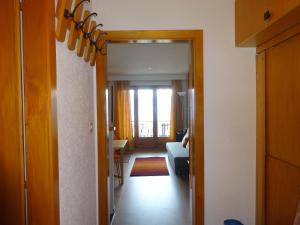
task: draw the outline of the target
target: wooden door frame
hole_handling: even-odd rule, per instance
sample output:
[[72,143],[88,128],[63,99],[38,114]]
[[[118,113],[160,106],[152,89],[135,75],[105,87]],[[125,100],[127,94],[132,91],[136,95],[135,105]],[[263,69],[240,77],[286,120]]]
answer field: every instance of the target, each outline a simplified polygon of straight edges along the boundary
[[265,225],[265,173],[266,145],[265,136],[266,138],[265,131],[265,63],[266,55],[264,51],[256,56],[256,81],[257,85],[256,92],[256,103],[257,107],[256,118],[256,174],[256,225]]
[[[204,104],[203,81],[203,30],[162,30],[140,31],[128,31],[108,31],[107,40],[109,42],[126,43],[138,40],[161,40],[184,41],[188,41],[192,43],[193,75],[193,87],[191,87],[189,93],[193,93],[194,97],[194,112],[193,110],[194,116],[193,126],[191,130],[191,145],[193,149],[191,150],[192,164],[191,173],[192,187],[193,225],[204,225]],[[108,171],[107,142],[105,114],[105,103],[104,94],[106,87],[106,57],[99,54],[97,58],[96,74],[97,84],[97,110],[98,144],[98,164],[99,202],[99,225],[108,225],[108,206],[107,201],[108,197],[107,193]]]

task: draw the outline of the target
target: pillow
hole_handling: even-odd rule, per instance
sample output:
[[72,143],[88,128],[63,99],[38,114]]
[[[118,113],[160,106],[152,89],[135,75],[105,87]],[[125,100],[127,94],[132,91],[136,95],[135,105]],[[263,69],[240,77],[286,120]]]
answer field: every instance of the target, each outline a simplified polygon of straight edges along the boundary
[[182,146],[185,148],[189,140],[189,137],[188,133],[186,133],[182,140]]
[[186,137],[183,141],[182,145],[185,149],[189,141],[189,137]]

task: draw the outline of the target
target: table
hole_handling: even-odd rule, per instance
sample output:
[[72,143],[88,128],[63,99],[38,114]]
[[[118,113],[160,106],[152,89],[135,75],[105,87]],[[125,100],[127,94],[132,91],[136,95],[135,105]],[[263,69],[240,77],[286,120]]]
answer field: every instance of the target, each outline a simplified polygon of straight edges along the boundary
[[122,164],[121,167],[121,184],[125,183],[124,182],[124,166],[123,159],[124,151],[126,147],[128,141],[126,140],[113,140],[112,144],[113,146],[114,152],[116,151],[120,151],[120,163]]

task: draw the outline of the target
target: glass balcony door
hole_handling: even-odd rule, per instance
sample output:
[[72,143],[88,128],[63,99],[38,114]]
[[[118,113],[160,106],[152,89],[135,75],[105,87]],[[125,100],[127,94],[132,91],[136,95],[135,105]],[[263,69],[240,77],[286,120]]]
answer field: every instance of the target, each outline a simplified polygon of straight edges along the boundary
[[154,136],[154,129],[153,131],[154,126],[153,121],[154,123],[153,98],[153,90],[151,89],[138,89],[138,136],[141,138],[153,138]]
[[171,136],[171,111],[172,93],[172,89],[168,89],[164,88],[166,89],[157,89],[157,136],[163,138],[163,137],[167,137],[167,138]]
[[139,87],[137,88],[133,88],[130,93],[131,99],[132,122],[133,127],[133,131],[135,140],[135,144],[137,148],[149,148],[163,146],[166,141],[169,141],[171,132],[171,112],[172,90],[171,88],[162,88],[158,87],[144,88]]

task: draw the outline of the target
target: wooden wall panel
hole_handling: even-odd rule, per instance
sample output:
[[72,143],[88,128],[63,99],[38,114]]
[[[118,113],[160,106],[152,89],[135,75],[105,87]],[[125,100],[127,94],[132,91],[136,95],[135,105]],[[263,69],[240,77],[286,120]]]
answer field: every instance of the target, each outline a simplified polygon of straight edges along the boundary
[[1,32],[0,51],[0,119],[0,180],[0,224],[7,225],[21,225],[25,224],[24,191],[24,175],[22,129],[22,102],[21,79],[20,34],[19,13],[19,0],[0,1],[0,23],[1,29],[5,32]]
[[57,126],[56,97],[56,76],[55,19],[54,0],[29,0],[24,1],[23,12],[24,57],[25,108],[26,130],[27,162],[28,206],[28,217],[29,225],[59,225],[58,172]]
[[96,72],[97,94],[97,116],[98,150],[98,160],[99,164],[98,171],[98,181],[99,213],[99,225],[105,225],[109,224],[108,209],[108,179],[109,174],[108,165],[109,167],[108,158],[108,149],[107,145],[108,133],[106,122],[106,90],[107,86],[106,81],[107,77],[106,72],[106,56],[102,56],[98,52],[96,60]]
[[267,160],[266,177],[266,188],[267,192],[266,199],[266,225],[293,225],[294,217],[295,219],[297,205],[300,199],[300,168],[292,166],[279,160],[273,158],[269,156]]
[[299,61],[300,57],[300,34],[279,45],[267,50],[266,77],[266,130],[267,150],[267,154],[280,159],[297,166],[300,166],[300,140],[299,136],[300,130],[300,75],[300,65]]

